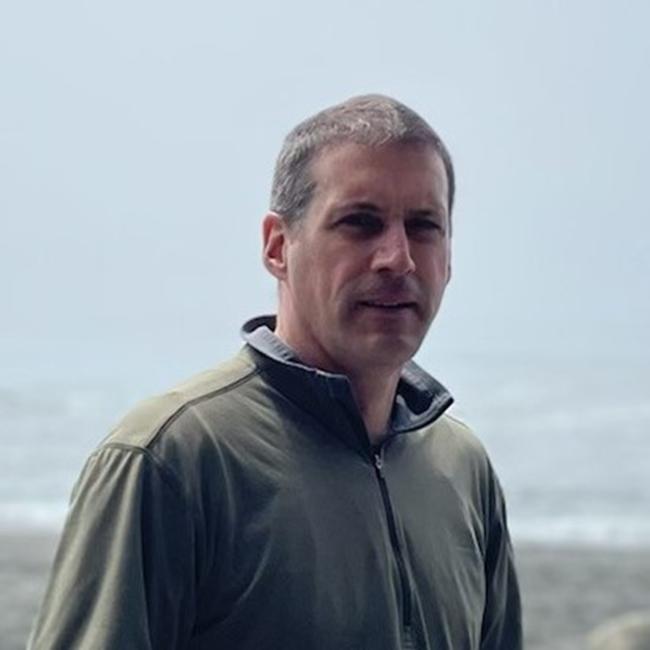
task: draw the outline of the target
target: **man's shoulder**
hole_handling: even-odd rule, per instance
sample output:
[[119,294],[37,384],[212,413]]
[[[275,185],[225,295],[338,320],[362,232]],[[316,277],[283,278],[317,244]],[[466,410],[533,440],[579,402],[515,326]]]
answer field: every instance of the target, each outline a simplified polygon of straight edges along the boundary
[[446,411],[433,425],[443,430],[445,435],[452,441],[468,449],[480,454],[486,454],[485,449],[481,441],[471,426],[457,415]]
[[449,463],[455,467],[462,467],[472,468],[482,474],[486,471],[491,473],[491,464],[489,456],[483,443],[472,427],[456,415],[446,412],[433,423],[426,428],[423,432],[425,444],[433,449],[438,460],[443,463]]
[[103,441],[102,445],[126,446],[143,449],[151,448],[162,434],[180,420],[186,419],[186,413],[196,407],[200,408],[202,404],[233,392],[257,375],[258,371],[251,358],[244,349],[234,357],[212,368],[197,374],[165,392],[142,401],[129,411]]

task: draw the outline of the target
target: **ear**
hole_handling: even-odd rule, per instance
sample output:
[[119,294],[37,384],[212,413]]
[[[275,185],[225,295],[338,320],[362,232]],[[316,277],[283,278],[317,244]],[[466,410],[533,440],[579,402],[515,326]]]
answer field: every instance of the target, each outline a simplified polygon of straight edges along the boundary
[[273,212],[268,212],[265,216],[262,223],[263,249],[263,262],[265,267],[273,276],[279,280],[285,279],[287,272],[286,245],[288,240],[287,225],[286,221],[279,215]]

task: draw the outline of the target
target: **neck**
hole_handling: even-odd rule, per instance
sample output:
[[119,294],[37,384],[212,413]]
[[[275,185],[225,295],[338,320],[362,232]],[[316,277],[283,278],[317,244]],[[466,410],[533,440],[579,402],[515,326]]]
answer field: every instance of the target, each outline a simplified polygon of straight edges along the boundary
[[305,364],[328,371],[346,375],[351,385],[353,394],[365,425],[371,444],[379,444],[386,436],[397,387],[401,374],[401,367],[380,367],[366,368],[359,372],[347,367],[342,367],[329,358],[325,350],[311,343],[306,344],[298,334],[285,326],[286,322],[282,319],[280,310],[276,323],[275,334],[288,345]]
[[400,371],[396,370],[389,373],[384,373],[377,371],[360,376],[348,375],[354,396],[366,427],[371,444],[375,445],[380,444],[387,435],[389,422],[395,398],[396,391],[400,376]]

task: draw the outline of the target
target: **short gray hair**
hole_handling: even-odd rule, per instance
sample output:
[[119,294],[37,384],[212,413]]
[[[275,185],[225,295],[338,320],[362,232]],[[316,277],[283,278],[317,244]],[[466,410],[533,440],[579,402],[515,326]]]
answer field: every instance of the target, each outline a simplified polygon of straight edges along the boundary
[[448,212],[451,217],[455,191],[455,178],[451,157],[441,139],[428,123],[413,110],[396,100],[386,96],[373,94],[354,97],[344,102],[325,109],[297,125],[286,137],[276,163],[271,192],[271,210],[281,215],[292,225],[304,217],[313,195],[316,184],[310,172],[310,164],[321,151],[329,146],[349,142],[376,147],[386,144],[400,144],[431,147],[440,157],[445,169],[448,185]]

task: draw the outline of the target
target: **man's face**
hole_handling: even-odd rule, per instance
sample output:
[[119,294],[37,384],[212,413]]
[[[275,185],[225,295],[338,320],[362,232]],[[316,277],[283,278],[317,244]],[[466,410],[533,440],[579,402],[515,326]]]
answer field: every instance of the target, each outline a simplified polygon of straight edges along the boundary
[[312,174],[317,187],[304,219],[285,233],[283,240],[280,305],[277,332],[293,347],[304,362],[332,371],[351,375],[381,369],[396,370],[412,357],[418,349],[440,305],[450,274],[450,246],[447,178],[441,159],[431,148],[402,145],[387,145],[377,148],[348,143],[326,149],[312,163]]

